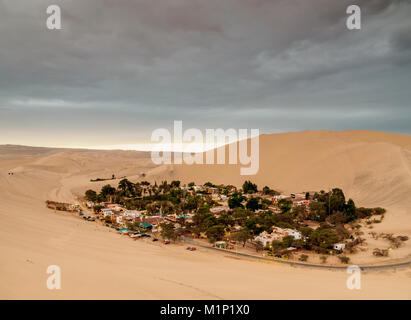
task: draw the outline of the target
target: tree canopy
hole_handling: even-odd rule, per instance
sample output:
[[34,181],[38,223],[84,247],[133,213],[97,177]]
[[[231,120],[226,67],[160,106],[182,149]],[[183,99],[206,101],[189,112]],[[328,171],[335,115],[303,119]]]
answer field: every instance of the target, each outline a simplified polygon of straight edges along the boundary
[[252,182],[247,180],[247,181],[244,182],[242,188],[244,193],[254,193],[258,192],[257,185],[252,183]]

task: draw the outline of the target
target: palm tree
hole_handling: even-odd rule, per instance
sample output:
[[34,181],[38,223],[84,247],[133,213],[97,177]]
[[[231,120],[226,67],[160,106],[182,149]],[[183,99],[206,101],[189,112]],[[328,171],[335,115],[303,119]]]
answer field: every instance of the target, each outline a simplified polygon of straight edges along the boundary
[[127,192],[131,193],[133,188],[133,184],[127,179],[125,178],[120,181],[118,185],[118,189],[122,190],[125,195]]
[[115,193],[116,193],[116,189],[109,184],[108,184],[104,186],[103,186],[100,193],[103,197],[107,198],[108,195],[111,203],[112,199],[112,198]]

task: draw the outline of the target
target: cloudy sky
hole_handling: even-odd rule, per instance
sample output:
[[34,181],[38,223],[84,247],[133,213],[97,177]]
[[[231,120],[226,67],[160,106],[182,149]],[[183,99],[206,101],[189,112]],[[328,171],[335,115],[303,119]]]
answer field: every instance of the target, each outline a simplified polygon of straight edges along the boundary
[[[52,0],[0,0],[0,143],[49,146],[104,147],[131,145],[150,142],[151,132],[158,127],[171,128],[174,120],[182,120],[184,128],[258,128],[263,133],[325,129],[337,130],[354,129],[368,129],[411,134],[411,0],[221,0]],[[346,28],[346,7],[355,3],[362,8],[362,30],[351,31]],[[62,30],[47,30],[46,25],[46,8],[52,4],[60,5],[62,12]]]

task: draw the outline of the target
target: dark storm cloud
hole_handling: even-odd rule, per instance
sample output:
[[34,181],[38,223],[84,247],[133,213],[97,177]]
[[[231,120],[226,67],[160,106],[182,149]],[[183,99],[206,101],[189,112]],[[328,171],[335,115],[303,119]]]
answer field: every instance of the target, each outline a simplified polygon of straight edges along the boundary
[[407,51],[411,50],[411,32],[410,28],[405,28],[402,30],[398,31],[398,33],[394,35],[392,39],[393,41],[393,45],[397,51]]
[[[142,132],[154,128],[171,125],[173,120],[182,118],[189,127],[254,127],[266,132],[286,130],[319,129],[372,129],[411,133],[406,123],[411,121],[410,95],[411,55],[411,5],[409,1],[364,0],[355,2],[362,8],[362,31],[348,31],[345,26],[347,6],[354,3],[350,0],[253,0],[170,0],[166,1],[128,0],[53,1],[61,6],[63,30],[50,32],[45,26],[47,1],[20,1],[2,0],[0,5],[0,124],[7,138],[13,138],[13,133],[23,129],[34,136],[46,128],[57,135],[64,133],[64,139],[77,139],[91,128],[102,135],[143,137]],[[104,128],[96,124],[110,123],[110,129]]]

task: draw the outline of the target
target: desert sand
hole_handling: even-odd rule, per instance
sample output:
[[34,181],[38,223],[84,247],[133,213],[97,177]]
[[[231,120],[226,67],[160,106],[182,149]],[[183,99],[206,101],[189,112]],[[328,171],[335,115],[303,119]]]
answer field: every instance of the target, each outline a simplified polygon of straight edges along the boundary
[[[342,187],[347,197],[352,197],[358,205],[386,207],[388,211],[383,222],[372,230],[411,236],[411,136],[364,131],[306,131],[306,132],[264,135],[260,139],[260,172],[252,177],[240,176],[238,167],[225,165],[195,166],[155,166],[147,153],[128,151],[73,150],[7,146],[0,146],[0,298],[5,299],[399,299],[411,299],[411,268],[385,271],[367,272],[362,273],[362,289],[350,291],[345,284],[348,276],[344,271],[318,270],[294,267],[273,262],[254,261],[204,249],[193,252],[186,251],[183,245],[166,246],[148,241],[133,241],[94,223],[86,222],[67,213],[57,213],[45,207],[44,200],[76,202],[79,195],[89,188],[98,189],[105,183],[117,184],[118,180],[94,183],[89,180],[96,177],[125,176],[133,182],[141,180],[140,173],[144,172],[147,180],[178,179],[184,182],[238,184],[249,178],[260,187],[266,185],[286,193]],[[411,259],[411,245],[407,242],[403,247],[395,250],[384,260],[376,260],[369,251],[352,258],[354,263],[386,263]],[[49,290],[46,286],[47,275],[46,270],[49,265],[59,265],[62,272],[62,290]],[[370,241],[370,247],[384,245]]]

